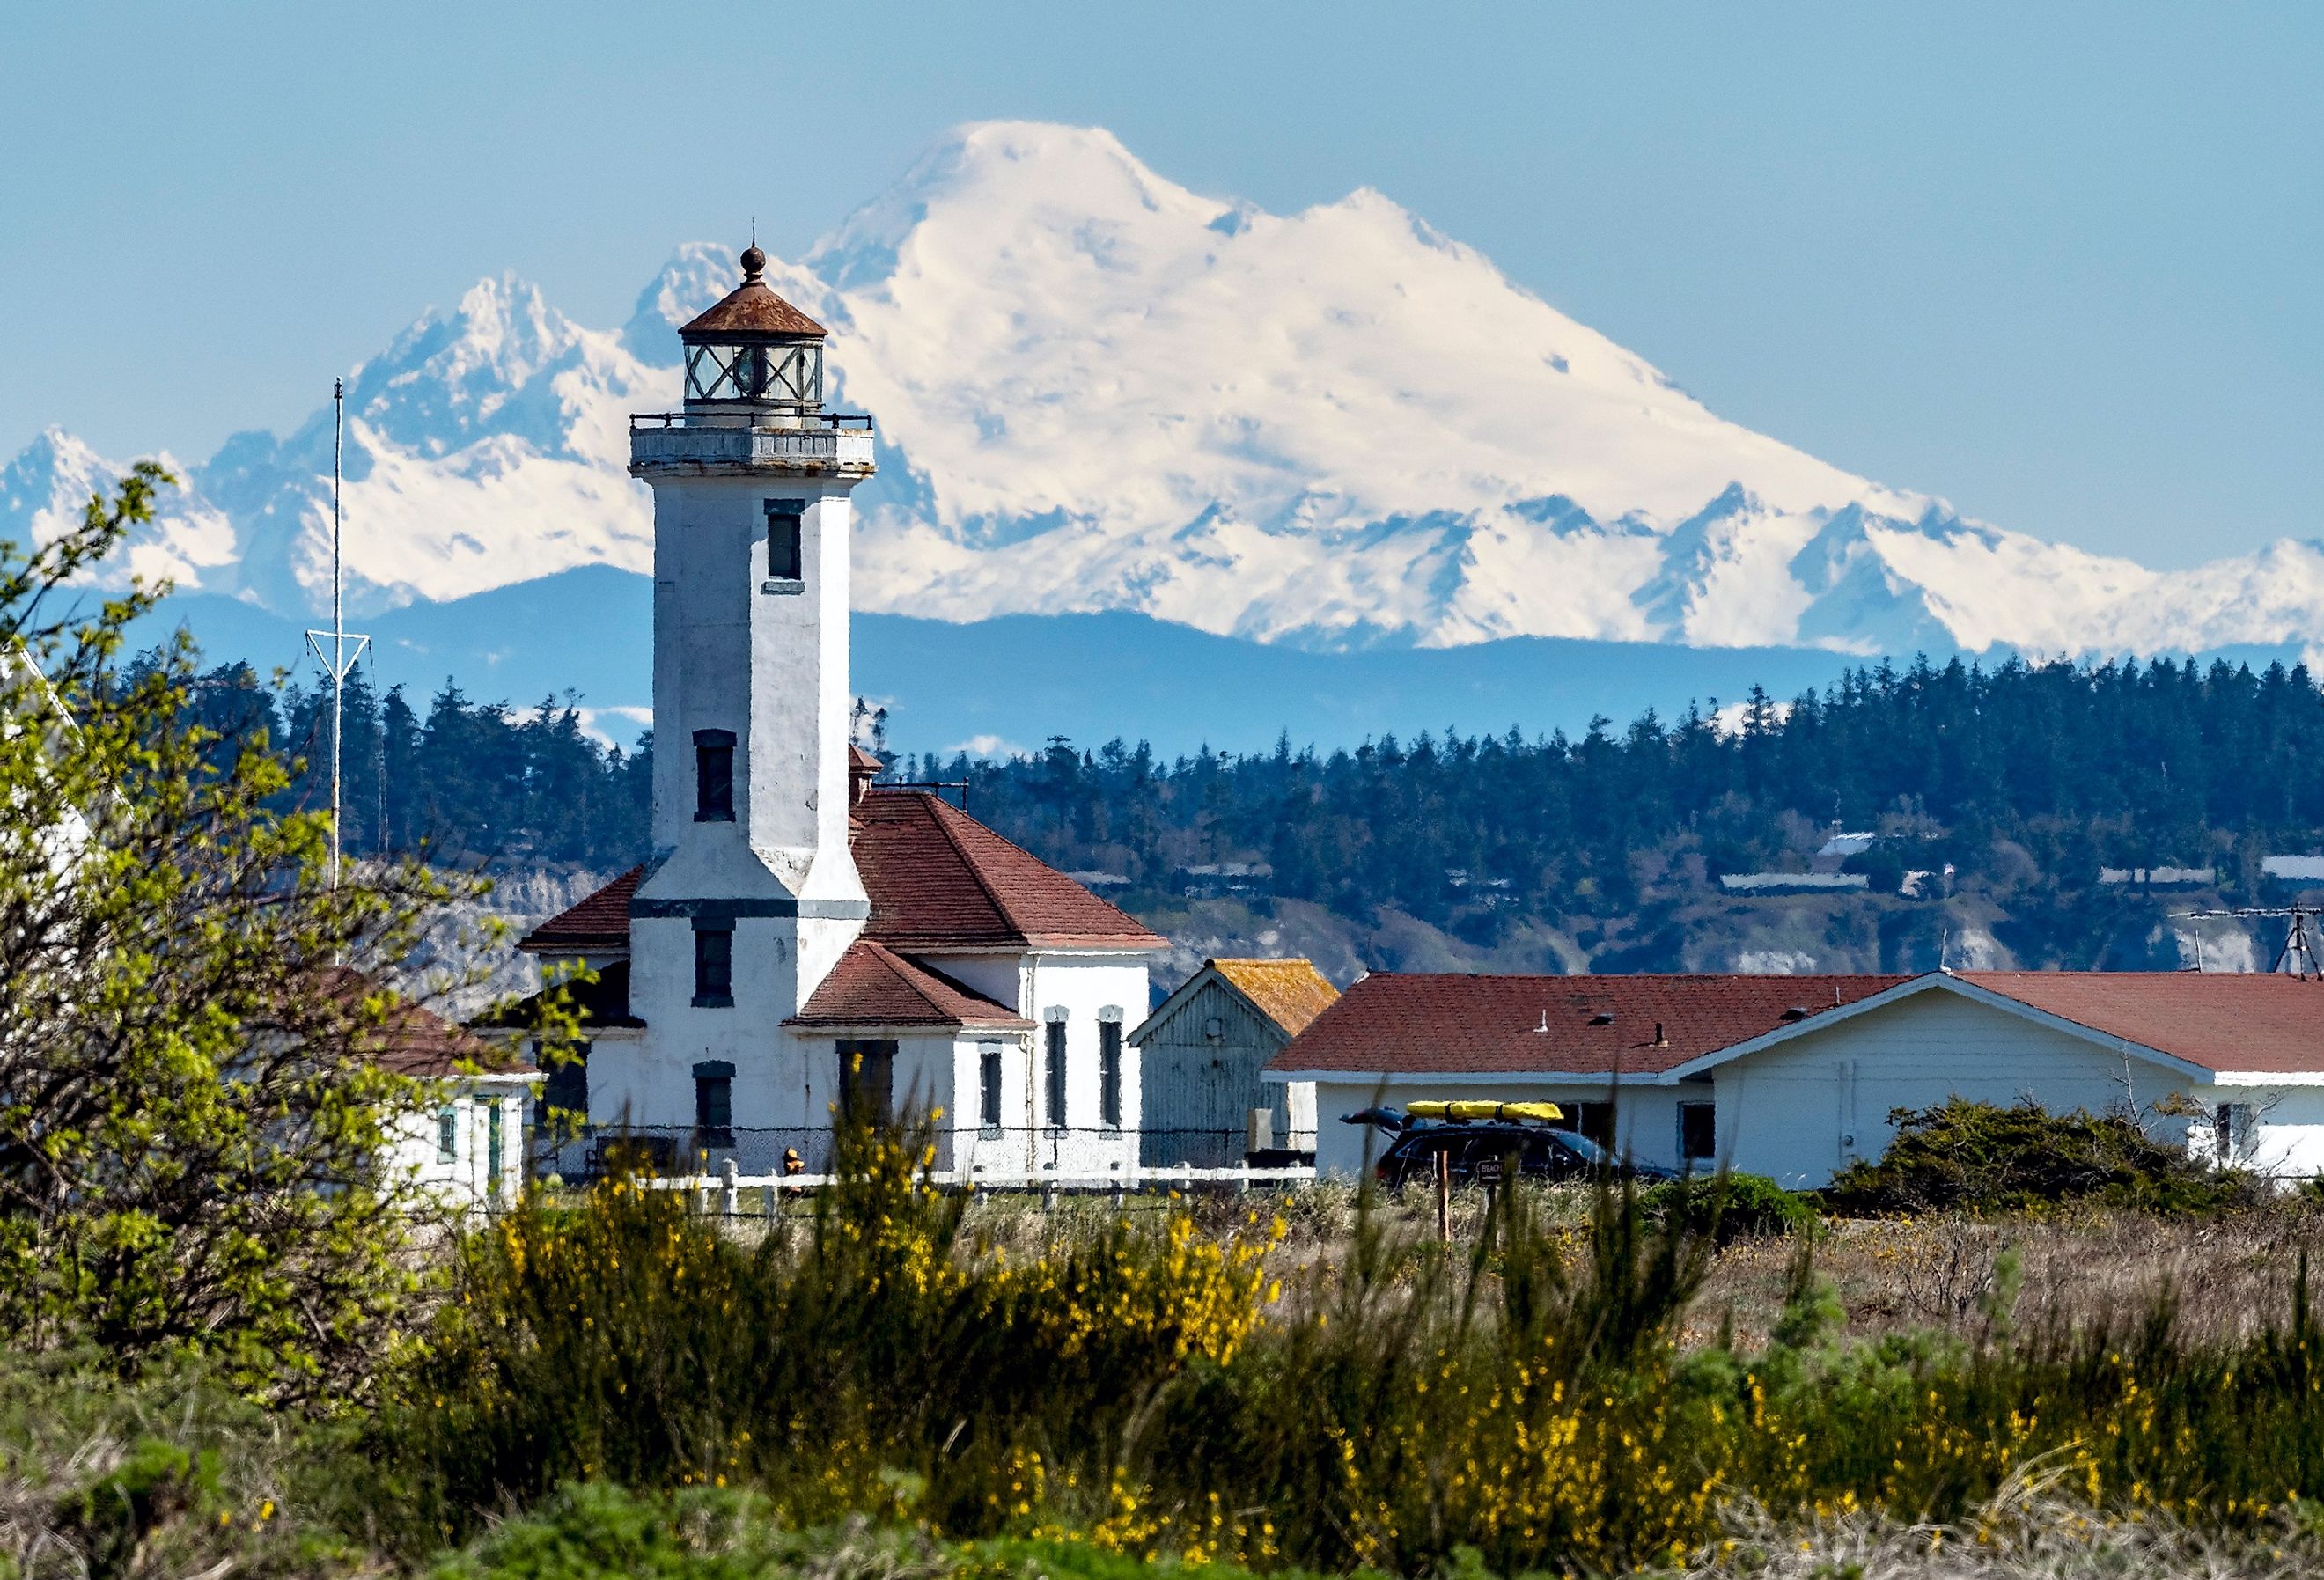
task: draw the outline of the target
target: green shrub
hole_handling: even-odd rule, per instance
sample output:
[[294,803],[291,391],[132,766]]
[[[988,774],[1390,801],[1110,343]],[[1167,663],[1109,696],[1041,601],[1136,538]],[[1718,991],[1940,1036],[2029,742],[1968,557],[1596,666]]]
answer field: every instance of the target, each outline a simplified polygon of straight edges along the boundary
[[111,1358],[83,1354],[32,1356],[0,1353],[0,1576],[235,1574],[315,1575],[364,1568],[362,1507],[322,1504],[346,1478],[348,1432],[345,1422],[317,1423],[260,1407],[206,1372],[187,1365],[151,1368],[134,1381],[117,1375]]
[[899,1529],[875,1532],[861,1522],[822,1531],[786,1530],[760,1493],[713,1486],[646,1494],[603,1483],[560,1486],[530,1511],[498,1524],[471,1546],[439,1558],[430,1570],[434,1580],[770,1580],[798,1575],[803,1580],[931,1580],[957,1571],[957,1559],[923,1537]]
[[1640,1207],[1653,1221],[1699,1235],[1711,1235],[1721,1247],[1742,1238],[1787,1234],[1813,1224],[1818,1215],[1814,1200],[1804,1195],[1788,1190],[1767,1177],[1745,1173],[1722,1173],[1708,1182],[1686,1180],[1656,1184],[1640,1194]]
[[2255,1204],[2263,1188],[2249,1175],[2211,1169],[2175,1146],[2154,1140],[2125,1115],[2053,1114],[2030,1104],[2007,1108],[1955,1098],[1935,1108],[1891,1113],[1898,1133],[1877,1163],[1858,1161],[1841,1170],[1821,1194],[1827,1209],[1846,1215],[1961,1210],[1975,1212],[2015,1211],[2086,1199],[2168,1213],[2209,1213]]

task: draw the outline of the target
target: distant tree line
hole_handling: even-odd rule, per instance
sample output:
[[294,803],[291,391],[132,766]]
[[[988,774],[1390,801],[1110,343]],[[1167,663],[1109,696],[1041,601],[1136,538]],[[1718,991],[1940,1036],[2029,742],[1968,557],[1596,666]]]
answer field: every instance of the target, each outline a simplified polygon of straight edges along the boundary
[[[576,699],[550,698],[530,708],[472,700],[448,679],[420,712],[397,686],[379,693],[360,669],[349,678],[345,696],[342,754],[343,841],[351,855],[430,853],[449,860],[621,867],[639,860],[648,842],[651,770],[650,732],[627,751],[586,734]],[[263,728],[276,749],[301,765],[284,798],[309,807],[327,806],[331,724],[327,687],[274,686],[244,663],[212,669],[194,680],[191,716],[234,739]]]
[[1893,892],[1906,870],[1954,868],[1959,882],[2050,903],[2095,883],[2100,865],[2218,864],[2229,889],[2257,889],[2263,855],[2319,848],[2324,822],[2324,696],[2306,669],[2178,662],[1932,664],[1855,668],[1828,688],[1781,703],[1756,687],[1725,716],[1696,705],[1671,722],[1650,711],[1620,730],[1600,716],[1579,738],[1426,735],[1324,753],[1280,741],[1273,753],[1240,757],[1206,752],[1168,762],[1117,741],[1090,752],[1057,741],[1043,754],[999,763],[923,757],[906,770],[915,779],[964,781],[976,815],[1060,865],[1112,871],[1151,891],[1190,867],[1240,861],[1268,864],[1267,891],[1354,912],[1388,902],[1434,922],[1498,926],[1521,915],[1611,915],[1703,892],[1720,873],[1796,869],[1837,826],[1886,836],[1849,864]]
[[[1282,739],[1272,753],[1166,757],[1119,739],[1092,750],[1058,739],[1044,752],[999,762],[926,754],[895,762],[891,778],[959,783],[975,815],[1059,866],[1118,874],[1132,895],[1165,892],[1204,865],[1264,865],[1263,891],[1352,910],[1389,903],[1435,923],[1491,928],[1526,915],[1609,916],[1706,891],[1721,873],[1797,869],[1836,825],[1885,836],[1849,864],[1892,892],[1905,870],[1942,871],[1997,893],[2053,901],[2091,886],[2101,865],[2218,864],[2229,889],[2256,889],[2264,854],[2324,849],[2324,695],[2307,669],[2177,661],[2029,664],[2014,659],[1991,668],[1959,661],[1860,667],[1785,704],[1754,688],[1735,709],[1696,705],[1669,722],[1650,711],[1620,729],[1601,716],[1579,736],[1390,735],[1329,753]],[[417,850],[613,868],[641,859],[647,845],[652,741],[649,732],[627,750],[591,737],[571,697],[525,708],[472,700],[448,681],[418,711],[397,687],[378,696],[357,675],[346,692],[344,768],[346,843],[356,853]],[[276,690],[243,665],[202,675],[195,707],[224,725],[255,720],[307,767],[292,793],[320,796],[328,756],[327,695],[301,686]]]

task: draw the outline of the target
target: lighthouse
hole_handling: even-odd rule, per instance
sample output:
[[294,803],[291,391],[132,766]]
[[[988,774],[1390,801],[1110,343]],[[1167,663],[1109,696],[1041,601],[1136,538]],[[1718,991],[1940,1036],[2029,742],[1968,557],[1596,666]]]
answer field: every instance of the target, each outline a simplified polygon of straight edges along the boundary
[[530,931],[520,944],[555,970],[582,963],[598,974],[575,994],[583,1021],[546,1104],[586,1123],[554,1128],[541,1167],[592,1178],[616,1161],[770,1173],[796,1155],[812,1170],[828,1165],[835,1123],[843,1114],[936,1123],[935,1166],[961,1170],[1118,1172],[1137,1166],[1141,1095],[1138,1051],[1124,1037],[1149,1005],[1148,960],[1166,942],[1135,919],[978,821],[932,787],[881,783],[881,763],[852,745],[848,660],[852,494],[875,469],[871,420],[825,411],[825,329],[765,283],[766,257],[753,245],[742,254],[741,284],[678,331],[686,382],[682,411],[632,417],[631,469],[654,498],[654,744],[650,851],[644,862]]
[[686,377],[682,411],[632,418],[631,473],[650,485],[654,504],[653,698],[655,741],[650,860],[629,904],[637,1012],[654,1027],[670,1088],[696,1082],[686,1065],[725,1070],[730,1101],[752,1106],[755,1086],[795,1086],[794,1074],[772,1066],[773,1030],[797,1012],[860,933],[871,910],[849,848],[849,606],[852,492],[875,470],[870,420],[825,410],[825,328],[765,283],[765,255],[754,244],[741,254],[741,283],[678,331]]

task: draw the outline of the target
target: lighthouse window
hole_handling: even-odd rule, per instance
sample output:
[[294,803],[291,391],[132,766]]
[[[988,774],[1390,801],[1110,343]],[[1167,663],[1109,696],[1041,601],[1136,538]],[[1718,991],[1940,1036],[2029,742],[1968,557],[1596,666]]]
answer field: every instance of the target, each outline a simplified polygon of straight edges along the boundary
[[733,779],[735,737],[732,731],[703,730],[695,732],[697,786],[696,821],[733,821],[734,815]]
[[802,580],[802,521],[805,501],[778,500],[767,502],[768,577],[780,581]]
[[695,991],[692,1003],[701,1007],[731,1007],[733,1001],[733,924],[697,919],[693,936],[695,947]]
[[735,1067],[728,1060],[697,1062],[693,1067],[696,1091],[696,1147],[699,1150],[733,1146],[732,1092]]

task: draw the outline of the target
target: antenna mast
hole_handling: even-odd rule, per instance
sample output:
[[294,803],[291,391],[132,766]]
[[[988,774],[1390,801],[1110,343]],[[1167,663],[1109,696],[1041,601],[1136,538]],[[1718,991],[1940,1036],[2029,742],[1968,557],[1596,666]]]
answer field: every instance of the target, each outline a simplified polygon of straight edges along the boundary
[[[309,648],[331,678],[330,797],[331,817],[328,884],[333,892],[338,887],[342,858],[342,745],[345,682],[365,649],[370,637],[345,631],[341,558],[343,467],[344,381],[334,379],[334,456],[332,554],[332,628],[328,631],[308,630]],[[323,639],[330,638],[330,656],[324,655]]]
[[[2305,980],[2312,975],[2324,981],[2324,956],[2310,923],[2324,919],[2324,908],[2296,903],[2282,907],[2250,907],[2199,910],[2172,913],[2175,919],[2198,919],[2275,917],[2290,919],[2286,938],[2271,968],[2272,973],[2284,973],[2289,966],[2291,973]],[[2200,970],[2200,933],[2197,934]]]

